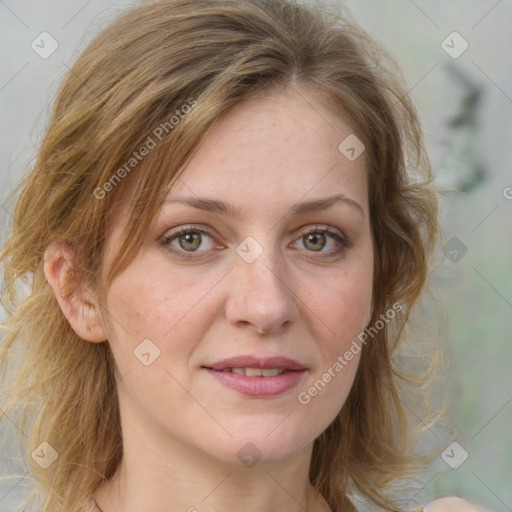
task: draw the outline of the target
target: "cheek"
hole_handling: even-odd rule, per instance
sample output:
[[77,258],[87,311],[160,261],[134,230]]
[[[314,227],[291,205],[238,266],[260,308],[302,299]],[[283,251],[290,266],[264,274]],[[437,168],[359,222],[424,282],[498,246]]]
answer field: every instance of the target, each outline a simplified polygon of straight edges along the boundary
[[[212,321],[213,308],[204,307],[208,300],[199,300],[206,297],[215,283],[208,280],[191,280],[174,272],[171,276],[155,266],[133,265],[113,281],[107,296],[107,320],[109,327],[109,340],[125,391],[136,405],[151,415],[160,410],[162,405],[171,395],[177,408],[185,410],[190,397],[178,383],[189,386],[188,366],[191,353]],[[170,421],[173,414],[166,413],[162,416]],[[156,413],[154,420],[159,421]],[[196,416],[200,412],[194,409]]]
[[373,260],[369,257],[361,257],[358,262],[346,270],[323,281],[322,290],[310,295],[308,305],[313,312],[318,312],[314,334],[321,357],[321,364],[316,370],[298,398],[300,403],[313,408],[321,424],[326,427],[342,407],[351,389],[364,347],[359,338],[367,326],[371,316],[371,310],[373,279],[372,268]]
[[172,360],[177,361],[186,356],[193,348],[195,341],[211,322],[212,308],[204,308],[204,301],[199,300],[208,294],[216,282],[205,279],[190,279],[176,272],[171,275],[156,265],[142,265],[135,262],[132,266],[116,278],[112,284],[107,295],[106,322],[108,326],[109,340],[117,360],[131,367],[133,363],[134,352],[144,339],[150,339],[163,355],[172,348]]
[[215,279],[204,276],[199,280],[192,270],[184,269],[179,271],[170,269],[163,258],[140,257],[131,264],[112,284],[109,291],[108,302],[109,311],[119,316],[119,322],[123,321],[133,328],[129,330],[145,335],[151,333],[158,339],[163,339],[171,331],[179,326],[192,311],[195,315],[203,311],[201,300],[215,285]]
[[371,314],[372,290],[372,276],[365,273],[347,273],[324,284],[322,292],[311,296],[309,301],[312,311],[318,312],[318,316],[325,327],[321,330],[328,333],[326,342],[324,347],[331,356],[351,344],[352,340],[358,336],[368,324]]

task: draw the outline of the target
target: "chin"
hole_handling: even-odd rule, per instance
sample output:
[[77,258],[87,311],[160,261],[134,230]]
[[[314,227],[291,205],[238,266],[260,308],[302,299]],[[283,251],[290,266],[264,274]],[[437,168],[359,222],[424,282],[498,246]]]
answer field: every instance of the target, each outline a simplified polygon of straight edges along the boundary
[[258,463],[275,463],[284,461],[298,454],[312,444],[316,436],[304,430],[304,425],[297,425],[292,419],[293,415],[286,419],[271,416],[265,420],[260,419],[256,422],[253,417],[246,420],[237,422],[236,429],[233,424],[225,427],[233,437],[227,434],[212,440],[211,447],[214,447],[214,456],[227,464],[244,465],[249,468]]

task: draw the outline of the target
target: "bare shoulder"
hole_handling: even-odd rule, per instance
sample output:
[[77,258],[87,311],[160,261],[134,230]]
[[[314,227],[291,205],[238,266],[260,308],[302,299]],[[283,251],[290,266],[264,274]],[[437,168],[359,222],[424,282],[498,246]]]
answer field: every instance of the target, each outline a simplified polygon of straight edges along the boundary
[[423,510],[423,512],[493,512],[489,509],[485,508],[480,505],[475,504],[458,497],[444,497],[436,500],[427,505]]

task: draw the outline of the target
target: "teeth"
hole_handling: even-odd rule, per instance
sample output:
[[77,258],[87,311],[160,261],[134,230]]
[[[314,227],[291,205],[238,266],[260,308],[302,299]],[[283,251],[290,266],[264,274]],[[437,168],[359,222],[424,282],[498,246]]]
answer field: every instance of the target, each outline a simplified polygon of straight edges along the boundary
[[261,369],[253,368],[245,368],[245,375],[248,377],[255,377],[262,376],[262,371]]
[[233,368],[229,369],[226,369],[222,371],[230,371],[233,373],[250,377],[270,377],[279,375],[285,371],[284,369],[270,369],[248,368]]
[[283,372],[285,370],[275,369],[262,369],[261,372],[262,376],[267,377],[276,376]]

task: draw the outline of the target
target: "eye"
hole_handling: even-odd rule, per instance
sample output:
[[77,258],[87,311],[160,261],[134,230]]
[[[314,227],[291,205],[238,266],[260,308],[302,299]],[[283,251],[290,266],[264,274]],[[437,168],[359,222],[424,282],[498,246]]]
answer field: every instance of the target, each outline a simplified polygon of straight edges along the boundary
[[[298,241],[307,252],[320,253],[322,257],[327,256],[335,256],[340,254],[350,246],[350,242],[341,232],[335,231],[330,228],[316,226],[315,228],[302,233]],[[327,247],[327,251],[322,250]]]
[[[187,259],[195,258],[194,254],[207,252],[215,247],[215,242],[212,234],[203,228],[192,225],[187,225],[175,229],[167,234],[160,240],[160,244],[178,258]],[[334,257],[343,253],[352,244],[340,231],[327,227],[313,226],[315,227],[301,233],[294,245],[299,244],[299,248],[311,253],[318,253],[320,257]],[[323,250],[327,247],[328,250]]]
[[[161,245],[165,246],[170,250],[178,257],[186,258],[190,257],[185,253],[191,253],[204,252],[213,248],[214,244],[212,235],[203,229],[192,226],[184,226],[173,231],[163,237],[160,241]],[[207,239],[211,240],[205,245],[204,243]],[[197,250],[202,246],[203,246],[203,250]]]

